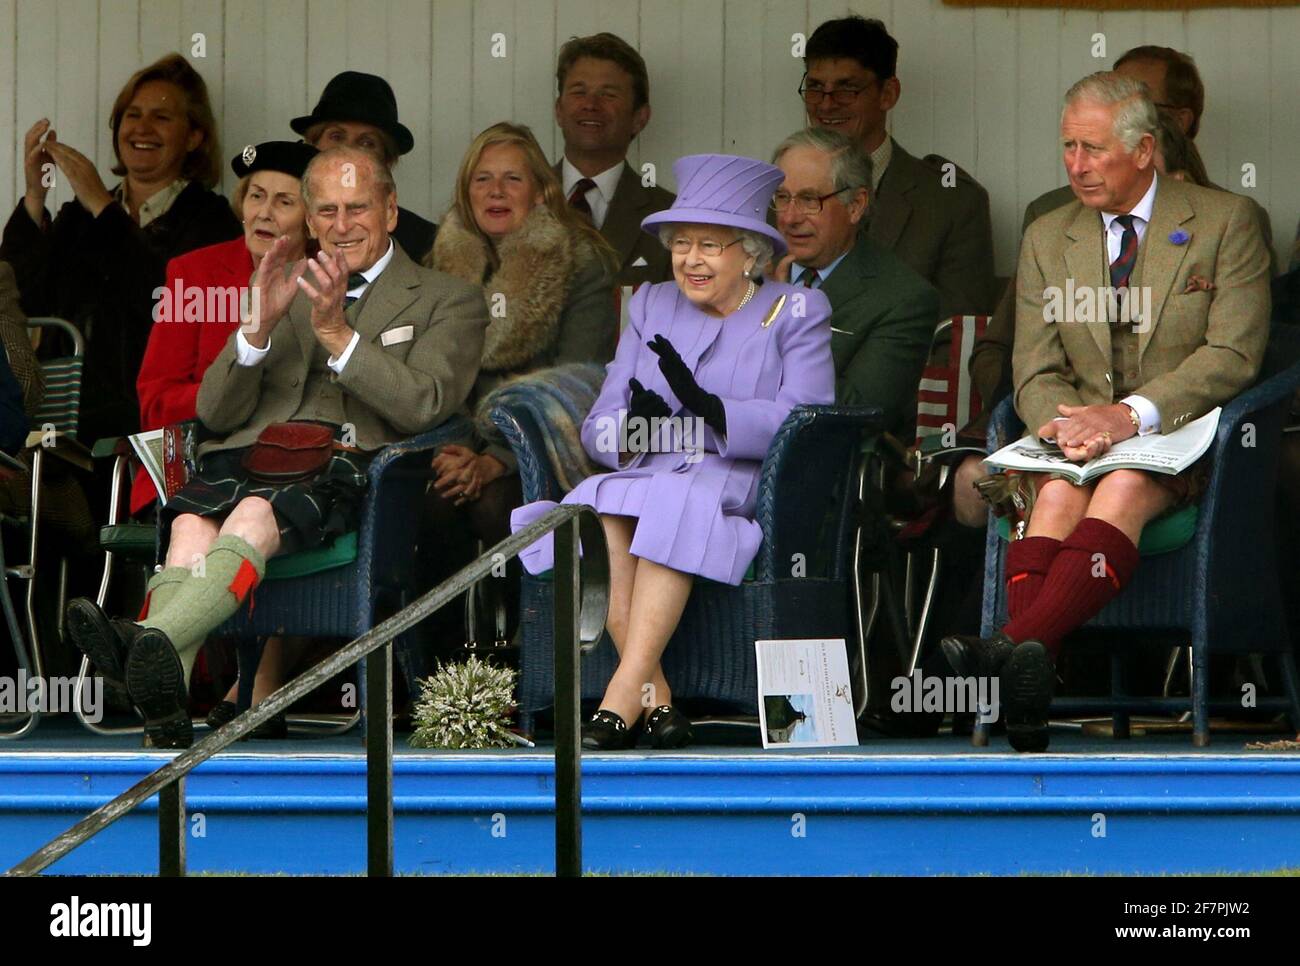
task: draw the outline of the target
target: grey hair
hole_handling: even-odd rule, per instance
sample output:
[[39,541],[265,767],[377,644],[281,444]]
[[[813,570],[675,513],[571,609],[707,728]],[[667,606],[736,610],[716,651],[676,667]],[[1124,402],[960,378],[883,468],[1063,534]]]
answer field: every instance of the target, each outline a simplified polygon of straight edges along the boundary
[[350,146],[340,146],[320,152],[312,157],[305,168],[301,181],[301,192],[304,204],[309,211],[312,207],[311,186],[313,176],[318,169],[337,161],[350,161],[366,166],[379,189],[381,201],[386,202],[396,189],[396,185],[389,167],[370,153],[364,150]]
[[1112,72],[1098,72],[1087,76],[1074,84],[1065,94],[1065,109],[1083,100],[1107,107],[1119,105],[1114,115],[1112,133],[1130,153],[1135,150],[1144,135],[1149,134],[1156,139],[1159,125],[1157,111],[1147,87],[1143,82]]
[[[774,256],[775,248],[772,241],[760,233],[743,229],[736,229],[742,248],[746,254],[756,259],[755,265],[748,277],[758,279],[762,277],[764,269]],[[676,223],[660,224],[658,233],[661,244],[668,250],[673,239],[680,231],[683,225]]]
[[850,189],[865,188],[870,192],[873,174],[873,166],[870,156],[863,150],[858,142],[839,131],[818,127],[810,127],[799,131],[784,139],[777,147],[772,156],[772,164],[778,165],[783,155],[792,148],[801,147],[816,149],[830,158],[830,170],[833,188],[838,192]]

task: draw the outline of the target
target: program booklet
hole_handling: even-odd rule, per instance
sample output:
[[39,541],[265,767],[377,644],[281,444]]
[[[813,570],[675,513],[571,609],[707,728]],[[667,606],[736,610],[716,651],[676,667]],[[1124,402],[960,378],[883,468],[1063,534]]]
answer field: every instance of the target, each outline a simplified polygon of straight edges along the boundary
[[160,505],[164,505],[188,480],[190,473],[187,449],[193,444],[187,437],[184,425],[176,424],[162,429],[143,432],[128,437],[129,442],[153,483],[157,492]]
[[855,746],[859,744],[845,640],[756,640],[756,649],[760,720],[764,748],[800,746],[808,747]]
[[1133,469],[1175,475],[1187,469],[1209,450],[1216,436],[1221,408],[1216,409],[1168,434],[1158,433],[1145,436],[1134,436],[1116,443],[1102,456],[1082,464],[1071,462],[1055,444],[1041,441],[1030,435],[1004,447],[985,459],[985,463],[992,468],[1030,472],[1057,472],[1071,477],[1080,483],[1086,483],[1105,473],[1119,469]]

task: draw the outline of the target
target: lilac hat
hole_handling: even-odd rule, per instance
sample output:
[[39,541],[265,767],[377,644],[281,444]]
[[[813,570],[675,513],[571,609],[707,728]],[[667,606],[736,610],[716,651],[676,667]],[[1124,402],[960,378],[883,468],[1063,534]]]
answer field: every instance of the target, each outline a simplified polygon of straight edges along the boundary
[[642,229],[657,236],[661,224],[712,224],[747,230],[763,235],[772,241],[777,259],[786,253],[787,245],[780,232],[766,223],[765,219],[772,196],[784,179],[782,170],[770,164],[744,157],[716,154],[687,155],[676,161],[673,168],[678,187],[678,196],[670,208],[651,214],[642,221]]

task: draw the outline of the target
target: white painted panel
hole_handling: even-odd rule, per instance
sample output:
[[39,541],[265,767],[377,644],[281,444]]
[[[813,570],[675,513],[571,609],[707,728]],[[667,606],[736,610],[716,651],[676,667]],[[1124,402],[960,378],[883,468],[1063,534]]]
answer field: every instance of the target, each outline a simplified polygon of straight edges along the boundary
[[472,74],[471,27],[471,0],[434,0],[431,31],[433,73],[430,90],[431,124],[432,191],[430,217],[438,222],[450,205],[452,192],[459,164],[473,135],[470,89]]
[[128,78],[142,65],[139,60],[139,0],[100,0],[96,57],[97,79],[95,102],[98,113],[96,133],[96,166],[106,178],[115,158],[112,149],[112,136],[108,126],[108,121],[114,99]]
[[[21,155],[23,138],[28,129],[41,118],[49,118],[57,134],[61,123],[57,112],[56,93],[56,79],[50,65],[56,63],[56,18],[49,15],[49,6],[39,0],[18,0],[15,35],[16,53],[14,60],[17,85],[14,101],[16,122],[13,129],[16,142],[14,155],[16,160],[14,206],[21,199],[25,186]],[[54,215],[62,202],[72,198],[72,193],[66,190],[61,176],[56,176],[56,186],[47,196],[46,206]]]
[[181,27],[183,4],[174,0],[141,0],[139,13],[140,65],[150,64],[162,56],[173,51],[180,52]]
[[1017,111],[1020,92],[1016,83],[1016,61],[1022,54],[1015,45],[1016,25],[1013,11],[999,11],[1000,17],[978,16],[974,26],[975,75],[972,88],[980,93],[974,100],[976,149],[969,170],[978,171],[978,178],[990,195],[995,246],[995,269],[1000,276],[1013,274],[1021,218],[1013,203],[1017,196]]
[[499,121],[508,121],[514,119],[513,55],[517,47],[531,40],[517,32],[515,21],[515,3],[511,0],[478,0],[473,5],[473,22],[471,38],[472,75],[469,95],[473,106],[472,125],[474,134]]
[[431,135],[430,115],[431,39],[431,8],[427,0],[398,0],[388,10],[387,67],[377,72],[385,75],[394,89],[401,121],[412,133],[415,144],[411,152],[403,157],[395,172],[401,205],[425,218],[432,218]]
[[[108,105],[101,111],[94,96],[87,96],[96,90],[97,77],[96,62],[98,7],[92,3],[80,5],[81,15],[75,19],[64,17],[56,21],[56,52],[46,69],[52,69],[55,92],[54,101],[59,139],[93,160],[98,141],[98,128],[108,118]],[[60,176],[58,198],[60,203],[75,196]],[[102,169],[101,175],[109,188],[114,183],[110,172]]]
[[14,92],[17,84],[15,51],[16,37],[16,0],[0,0],[0,131],[13,131],[11,143],[0,150],[0,190],[12,187],[12,200],[0,197],[0,218],[8,218],[12,208],[18,201],[24,190],[21,155],[23,138],[26,128],[19,128],[15,116]]

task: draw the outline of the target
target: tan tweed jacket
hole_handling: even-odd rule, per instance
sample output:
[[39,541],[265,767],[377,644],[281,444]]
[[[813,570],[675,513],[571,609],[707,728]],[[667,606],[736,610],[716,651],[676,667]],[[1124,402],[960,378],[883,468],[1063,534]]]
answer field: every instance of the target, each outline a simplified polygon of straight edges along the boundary
[[[463,406],[478,373],[488,316],[482,288],[417,265],[397,246],[390,263],[367,294],[356,323],[361,338],[342,373],[329,378],[343,390],[344,414],[355,429],[356,446],[369,451],[436,427]],[[234,334],[204,375],[197,398],[197,415],[211,431],[228,434],[222,442],[203,446],[204,453],[250,445],[266,425],[291,419],[301,406],[310,360],[317,344],[310,321],[310,300],[300,294],[272,334],[269,353],[261,365],[245,367],[237,365]]]
[[[1240,394],[1257,376],[1267,342],[1270,312],[1269,255],[1247,198],[1166,178],[1158,181],[1152,215],[1139,254],[1131,285],[1150,288],[1151,321],[1138,321],[1138,371],[1123,378],[1157,406],[1166,433]],[[1034,221],[1024,237],[1018,269],[1013,379],[1016,409],[1031,432],[1057,416],[1057,404],[1108,404],[1117,400],[1112,369],[1111,320],[1099,311],[1093,317],[1045,321],[1050,288],[1101,291],[1110,283],[1101,214],[1074,201]]]

